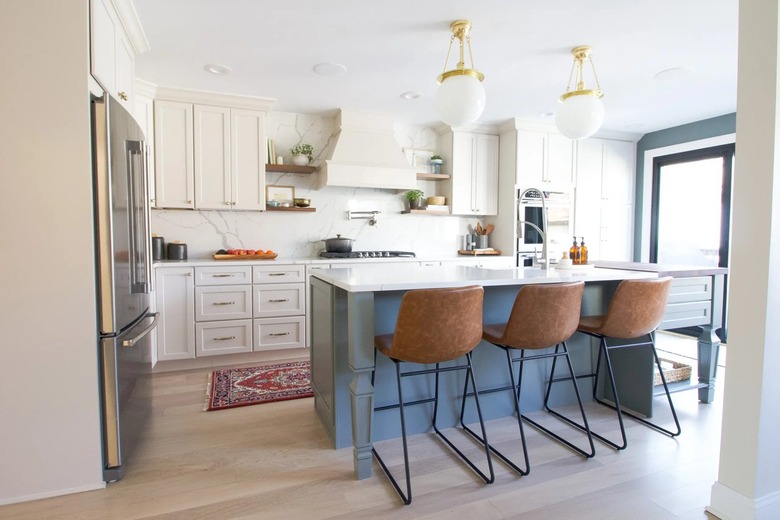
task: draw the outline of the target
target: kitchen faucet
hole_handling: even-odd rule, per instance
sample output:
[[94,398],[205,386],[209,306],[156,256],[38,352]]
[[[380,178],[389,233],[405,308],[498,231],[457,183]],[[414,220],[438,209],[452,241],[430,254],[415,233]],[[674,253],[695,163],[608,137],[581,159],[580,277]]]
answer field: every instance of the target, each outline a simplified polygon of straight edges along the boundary
[[519,197],[519,201],[527,194],[532,191],[538,192],[541,196],[542,218],[542,228],[540,229],[537,225],[527,221],[519,221],[517,230],[519,239],[523,237],[523,225],[528,225],[534,228],[540,233],[542,240],[542,260],[541,269],[546,270],[550,268],[550,261],[548,249],[548,223],[545,198],[544,192],[540,189],[536,188],[527,188]]

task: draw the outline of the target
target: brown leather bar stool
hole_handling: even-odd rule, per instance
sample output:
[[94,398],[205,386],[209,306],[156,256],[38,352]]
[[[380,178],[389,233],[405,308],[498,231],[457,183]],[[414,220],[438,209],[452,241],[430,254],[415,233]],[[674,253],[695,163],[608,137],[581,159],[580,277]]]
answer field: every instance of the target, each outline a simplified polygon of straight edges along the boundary
[[[663,319],[672,277],[665,277],[655,279],[625,280],[620,283],[611,300],[605,315],[581,317],[577,330],[600,339],[600,345],[594,381],[593,396],[595,401],[616,410],[621,433],[622,441],[620,445],[596,433],[592,435],[617,450],[625,449],[627,445],[626,434],[623,419],[624,414],[662,433],[675,437],[681,433],[681,428],[654,344],[654,332]],[[621,348],[642,347],[651,347],[656,366],[660,373],[664,389],[677,431],[671,431],[622,409],[616,385],[610,351]],[[604,358],[605,366],[614,400],[614,405],[598,399],[596,394],[602,356]],[[646,336],[646,340],[641,342],[609,344],[608,339],[642,339]]]
[[[565,341],[576,331],[580,313],[584,282],[530,285],[521,288],[516,298],[507,323],[484,325],[482,338],[505,351],[510,375],[511,388],[513,392],[515,409],[520,435],[525,468],[520,467],[491,445],[490,450],[520,475],[528,475],[530,468],[523,425],[523,420],[585,458],[594,457],[595,450]],[[558,357],[565,359],[581,414],[589,447],[586,451],[522,414],[520,410],[520,404],[523,367],[525,362],[552,358],[551,370],[545,397],[545,408],[549,398]],[[513,363],[519,362],[517,382],[515,378]],[[485,443],[483,439],[463,425],[465,429],[481,442]],[[516,350],[520,350],[520,357],[515,359],[511,353]],[[464,417],[461,409],[461,422]]]
[[[472,368],[471,351],[480,343],[482,334],[483,290],[479,285],[459,288],[410,290],[403,295],[398,313],[394,333],[375,337],[375,361],[377,351],[385,355],[395,364],[397,380],[399,404],[379,407],[374,411],[399,407],[405,470],[406,488],[405,494],[375,448],[371,450],[405,505],[411,504],[412,496],[404,409],[404,405],[434,401],[432,424],[435,433],[487,483],[494,482],[494,473],[489,449],[485,448],[489,476],[482,472],[436,427],[439,393],[439,372],[466,370],[466,384],[472,381],[472,390],[476,393],[477,389]],[[402,386],[402,378],[435,373],[435,385],[434,398],[404,404]],[[401,372],[401,362],[424,364],[435,364],[435,368]],[[464,357],[467,364],[440,366],[441,363]],[[486,435],[479,401],[475,400],[476,407],[483,435]]]

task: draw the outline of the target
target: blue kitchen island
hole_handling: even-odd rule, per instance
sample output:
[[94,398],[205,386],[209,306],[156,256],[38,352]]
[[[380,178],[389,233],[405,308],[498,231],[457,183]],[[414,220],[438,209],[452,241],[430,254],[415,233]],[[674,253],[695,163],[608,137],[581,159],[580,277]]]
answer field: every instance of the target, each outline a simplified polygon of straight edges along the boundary
[[[392,333],[403,292],[413,289],[480,285],[485,289],[483,323],[503,322],[507,319],[518,291],[526,284],[555,283],[582,280],[586,283],[582,306],[582,315],[603,314],[617,285],[624,279],[656,278],[660,273],[652,270],[605,268],[589,268],[566,270],[528,268],[498,269],[458,266],[444,266],[435,269],[413,265],[366,265],[357,267],[317,271],[312,277],[309,289],[312,317],[312,384],[315,395],[315,409],[335,448],[353,446],[355,476],[359,479],[370,477],[372,472],[372,441],[400,436],[397,409],[374,413],[374,407],[396,403],[397,399],[392,363],[380,356],[374,365],[374,335]],[[652,415],[653,387],[653,363],[650,349],[621,349],[622,359],[615,355],[615,364],[626,368],[620,381],[621,402],[627,407],[648,416]],[[483,341],[474,351],[475,375],[480,391],[504,388],[510,384],[504,353]],[[712,305],[712,284],[708,292],[695,291],[695,297],[709,300],[692,307],[689,300],[675,302],[676,296],[670,296],[667,325],[712,325],[712,312],[702,313],[700,308]],[[523,380],[523,411],[541,408],[549,365],[537,363],[529,365]],[[463,386],[462,375],[452,373],[443,381],[445,398],[439,409],[440,427],[454,426],[457,422]],[[576,374],[591,374],[595,367],[597,345],[590,337],[578,333],[568,342]],[[507,392],[492,392],[480,397],[486,420],[510,415],[514,412],[511,394]],[[430,424],[430,403],[407,407],[407,429],[410,434],[428,431]],[[409,400],[427,401],[432,395],[432,378],[419,377],[404,388]],[[574,395],[568,384],[557,384],[552,398],[553,406],[571,403]],[[579,383],[583,398],[590,398],[592,379],[584,378]],[[702,367],[700,359],[700,373],[711,374],[714,383],[714,368]],[[695,277],[699,282],[719,276],[711,274]],[[683,284],[682,293],[691,294],[690,284]],[[376,390],[371,377],[376,369]]]

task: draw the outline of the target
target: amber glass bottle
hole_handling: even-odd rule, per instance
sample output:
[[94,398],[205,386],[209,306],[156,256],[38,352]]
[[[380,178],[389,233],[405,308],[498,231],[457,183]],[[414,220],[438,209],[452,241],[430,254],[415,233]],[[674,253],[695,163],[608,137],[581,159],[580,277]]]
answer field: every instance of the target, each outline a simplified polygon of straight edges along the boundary
[[569,250],[569,257],[572,261],[572,264],[580,264],[580,249],[577,244],[576,237],[575,235],[571,248]]
[[584,237],[581,237],[581,241],[579,251],[580,249],[580,261],[579,263],[584,265],[588,263],[588,249],[585,244],[584,241]]

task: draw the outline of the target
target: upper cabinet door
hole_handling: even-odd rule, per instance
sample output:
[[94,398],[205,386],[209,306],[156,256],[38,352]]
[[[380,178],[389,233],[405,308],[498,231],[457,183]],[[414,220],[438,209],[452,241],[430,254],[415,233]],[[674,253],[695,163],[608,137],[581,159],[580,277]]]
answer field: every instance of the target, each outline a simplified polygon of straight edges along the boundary
[[133,73],[134,53],[126,37],[118,16],[109,0],[92,0],[90,25],[91,35],[91,73],[104,89],[108,93],[119,100],[128,111],[132,113],[133,105],[132,95],[133,87]]
[[474,215],[473,189],[476,146],[476,134],[455,131],[452,135],[452,175],[451,212],[456,215]]
[[474,197],[475,213],[482,215],[498,215],[498,171],[499,139],[496,135],[480,135],[476,138],[477,151],[476,155],[477,159],[476,164],[474,186]]
[[562,135],[550,132],[547,136],[546,159],[546,182],[551,185],[562,188],[569,187],[573,184],[574,160],[574,144],[575,142]]
[[223,210],[232,208],[230,169],[230,108],[221,107],[194,105],[194,172],[196,201],[195,206],[199,209],[214,209]]
[[519,130],[517,132],[517,174],[516,183],[522,187],[537,186],[541,187],[545,179],[546,134],[542,132]]
[[154,101],[156,199],[158,208],[175,208],[194,209],[193,125],[193,104],[170,101]]
[[249,110],[231,109],[231,188],[233,209],[250,210],[265,210],[265,130],[264,126],[265,116],[263,112]]
[[633,203],[634,193],[635,147],[633,143],[624,141],[604,140],[604,168],[602,182],[602,198],[613,203],[629,204]]

